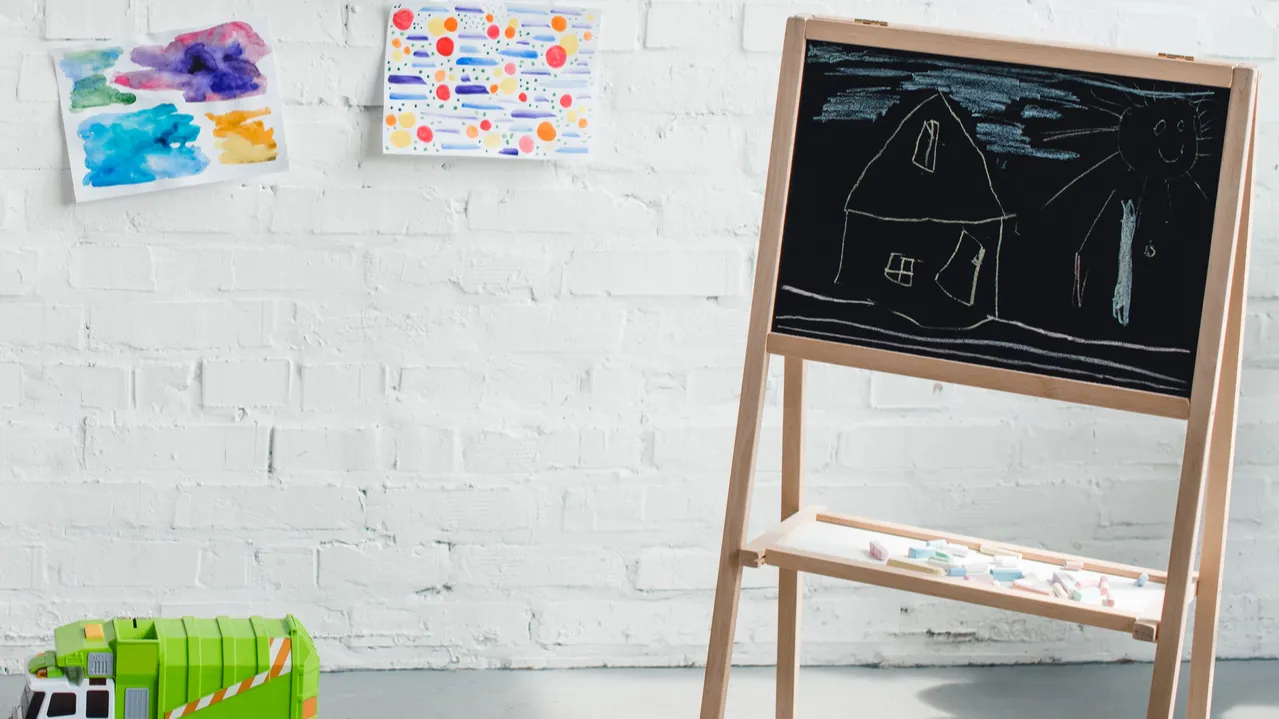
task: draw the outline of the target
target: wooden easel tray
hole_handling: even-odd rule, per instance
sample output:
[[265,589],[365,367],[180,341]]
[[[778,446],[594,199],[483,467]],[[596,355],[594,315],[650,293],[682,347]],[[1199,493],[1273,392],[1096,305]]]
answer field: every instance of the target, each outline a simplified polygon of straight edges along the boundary
[[[1128,633],[1138,640],[1155,642],[1163,606],[1166,575],[1163,571],[1092,559],[1001,542],[829,513],[818,507],[806,508],[746,545],[739,553],[740,564],[750,567],[768,565],[965,602]],[[1107,576],[1116,606],[1112,608],[1039,595],[998,585],[978,584],[960,578],[936,576],[890,567],[869,555],[868,546],[872,539],[881,542],[892,556],[906,556],[910,547],[931,539],[943,539],[976,552],[982,545],[996,545],[1023,554],[1022,570],[1048,576],[1070,560],[1082,561],[1085,569],[1074,573],[1083,578]],[[1150,579],[1143,587],[1136,586],[1135,579],[1145,573]]]

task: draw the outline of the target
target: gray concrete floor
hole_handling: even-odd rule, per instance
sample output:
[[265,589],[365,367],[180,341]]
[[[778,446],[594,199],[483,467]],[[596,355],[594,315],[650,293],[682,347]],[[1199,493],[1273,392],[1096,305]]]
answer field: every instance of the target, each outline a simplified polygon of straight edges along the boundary
[[[554,671],[361,672],[322,675],[320,714],[325,719],[368,719],[372,717],[404,717],[411,719],[693,719],[698,711],[702,674],[700,669],[603,669]],[[802,670],[800,692],[801,716],[825,719],[1070,719],[1123,719],[1143,717],[1152,668],[1144,664],[1109,664],[930,669],[812,668]],[[1223,662],[1218,665],[1214,718],[1219,719],[1279,719],[1279,662]],[[773,716],[773,670],[758,668],[734,669],[730,692],[728,719],[765,719]],[[21,677],[0,677],[0,710],[16,702]]]

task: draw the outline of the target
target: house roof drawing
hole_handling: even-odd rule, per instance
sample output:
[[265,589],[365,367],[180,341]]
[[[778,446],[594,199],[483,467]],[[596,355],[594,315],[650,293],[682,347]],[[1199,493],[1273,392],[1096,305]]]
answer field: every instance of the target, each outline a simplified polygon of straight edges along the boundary
[[968,224],[991,222],[1009,218],[994,191],[986,158],[944,96],[936,93],[919,103],[896,128],[883,147],[868,164],[850,192],[845,211],[891,221],[933,221]]

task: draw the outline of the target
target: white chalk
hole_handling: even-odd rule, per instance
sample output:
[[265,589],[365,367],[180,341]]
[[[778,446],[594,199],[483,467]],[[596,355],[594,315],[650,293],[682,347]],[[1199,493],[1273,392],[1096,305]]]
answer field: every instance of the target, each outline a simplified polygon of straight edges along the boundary
[[968,581],[981,584],[993,585],[995,581],[993,576],[988,573],[973,573],[971,572],[964,578]]
[[944,549],[948,544],[947,540],[943,539],[934,539],[926,542],[926,546],[936,549]]
[[997,545],[987,544],[983,544],[980,548],[981,553],[996,557],[1003,556],[1011,556],[1021,560],[1023,555],[1010,549],[1004,548]]
[[1055,596],[1059,598],[1070,598],[1072,593],[1059,583],[1052,583],[1052,590]]
[[988,573],[991,566],[991,562],[979,560],[963,564],[970,574],[981,573]]
[[1082,571],[1084,568],[1084,563],[1080,560],[1067,560],[1064,565],[1065,569],[1073,571]]
[[1019,558],[1009,555],[995,555],[994,560],[995,566],[1005,568],[1014,568],[1019,566]]
[[869,544],[869,553],[875,560],[886,561],[889,557],[888,551],[882,543],[872,540]]
[[953,556],[960,557],[964,557],[969,556],[970,550],[967,546],[958,544],[947,544],[944,549]]

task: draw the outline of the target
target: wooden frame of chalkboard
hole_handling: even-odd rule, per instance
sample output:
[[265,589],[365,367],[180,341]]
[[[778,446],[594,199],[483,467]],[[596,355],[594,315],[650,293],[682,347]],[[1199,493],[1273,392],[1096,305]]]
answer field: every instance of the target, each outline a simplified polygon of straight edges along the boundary
[[[779,567],[777,717],[794,718],[802,572],[814,573],[1124,632],[1157,645],[1147,719],[1172,718],[1190,601],[1197,601],[1187,718],[1207,719],[1210,707],[1245,312],[1258,72],[1251,67],[1171,55],[1149,55],[885,25],[881,22],[792,17],[786,30],[700,718],[723,718],[743,566]],[[1185,420],[1187,431],[1167,572],[827,512],[803,503],[805,363],[815,361]],[[1083,317],[1067,330],[1009,318],[998,310],[1001,246],[1009,221],[1034,228],[1049,245],[1062,218],[1037,216],[1070,189],[1101,191],[1106,201],[1090,206],[1091,226],[1076,247],[1068,303]],[[864,552],[867,536],[893,542],[943,539],[974,551],[995,543],[1043,566],[1083,565],[1085,574],[1110,576],[1115,605],[1099,606],[888,566]],[[808,121],[886,121],[893,133],[851,135],[850,146],[871,145],[848,198],[835,280],[818,255],[795,250],[814,243],[806,192],[817,186],[804,175],[814,148],[805,146]],[[781,523],[748,543],[746,533],[770,355],[784,356]],[[986,154],[1003,156],[1016,182],[1057,172],[1038,160],[1077,160],[1088,169],[1063,184],[1046,203],[1000,200]],[[1020,131],[1037,119],[1060,120],[1074,110],[1114,116],[1111,125],[1070,126],[1031,137]],[[1083,251],[1097,224],[1112,226],[1119,260],[1111,275]],[[813,89],[806,66],[815,61],[835,64],[825,75],[860,78],[857,83]],[[997,97],[964,90],[962,75],[989,84],[1010,77],[1021,89]],[[1112,136],[1118,151],[1089,163],[1100,143],[1048,147],[1046,142]],[[866,300],[865,264],[899,288],[918,288],[920,300],[884,286]],[[1140,254],[1176,277],[1177,303],[1137,259]],[[879,257],[844,257],[855,222],[860,243],[883,242]],[[1139,228],[1142,216],[1182,239],[1180,246],[1160,246]],[[948,171],[956,199],[936,200],[928,182]],[[1152,180],[1163,180],[1167,211],[1143,205]],[[1092,172],[1117,156],[1126,167],[1116,179]],[[937,231],[957,239],[958,245],[929,257]],[[1059,102],[1019,103],[1011,120],[1008,111],[1026,90]],[[1142,322],[1133,316],[1135,283],[1147,294]],[[895,157],[906,172],[877,169],[881,156]],[[1102,302],[1086,290],[1089,277],[1102,277]],[[888,313],[906,318],[914,328],[884,325]],[[1000,331],[1016,334],[955,335],[979,327]],[[993,289],[981,270],[995,256]],[[1206,207],[1185,201],[1191,183]],[[896,87],[863,80],[896,76]],[[803,310],[778,317],[782,302]],[[1138,178],[1142,194],[1124,198]],[[1195,172],[1211,172],[1207,190]],[[783,285],[788,276],[811,285]],[[1194,570],[1202,526],[1201,562]]]

